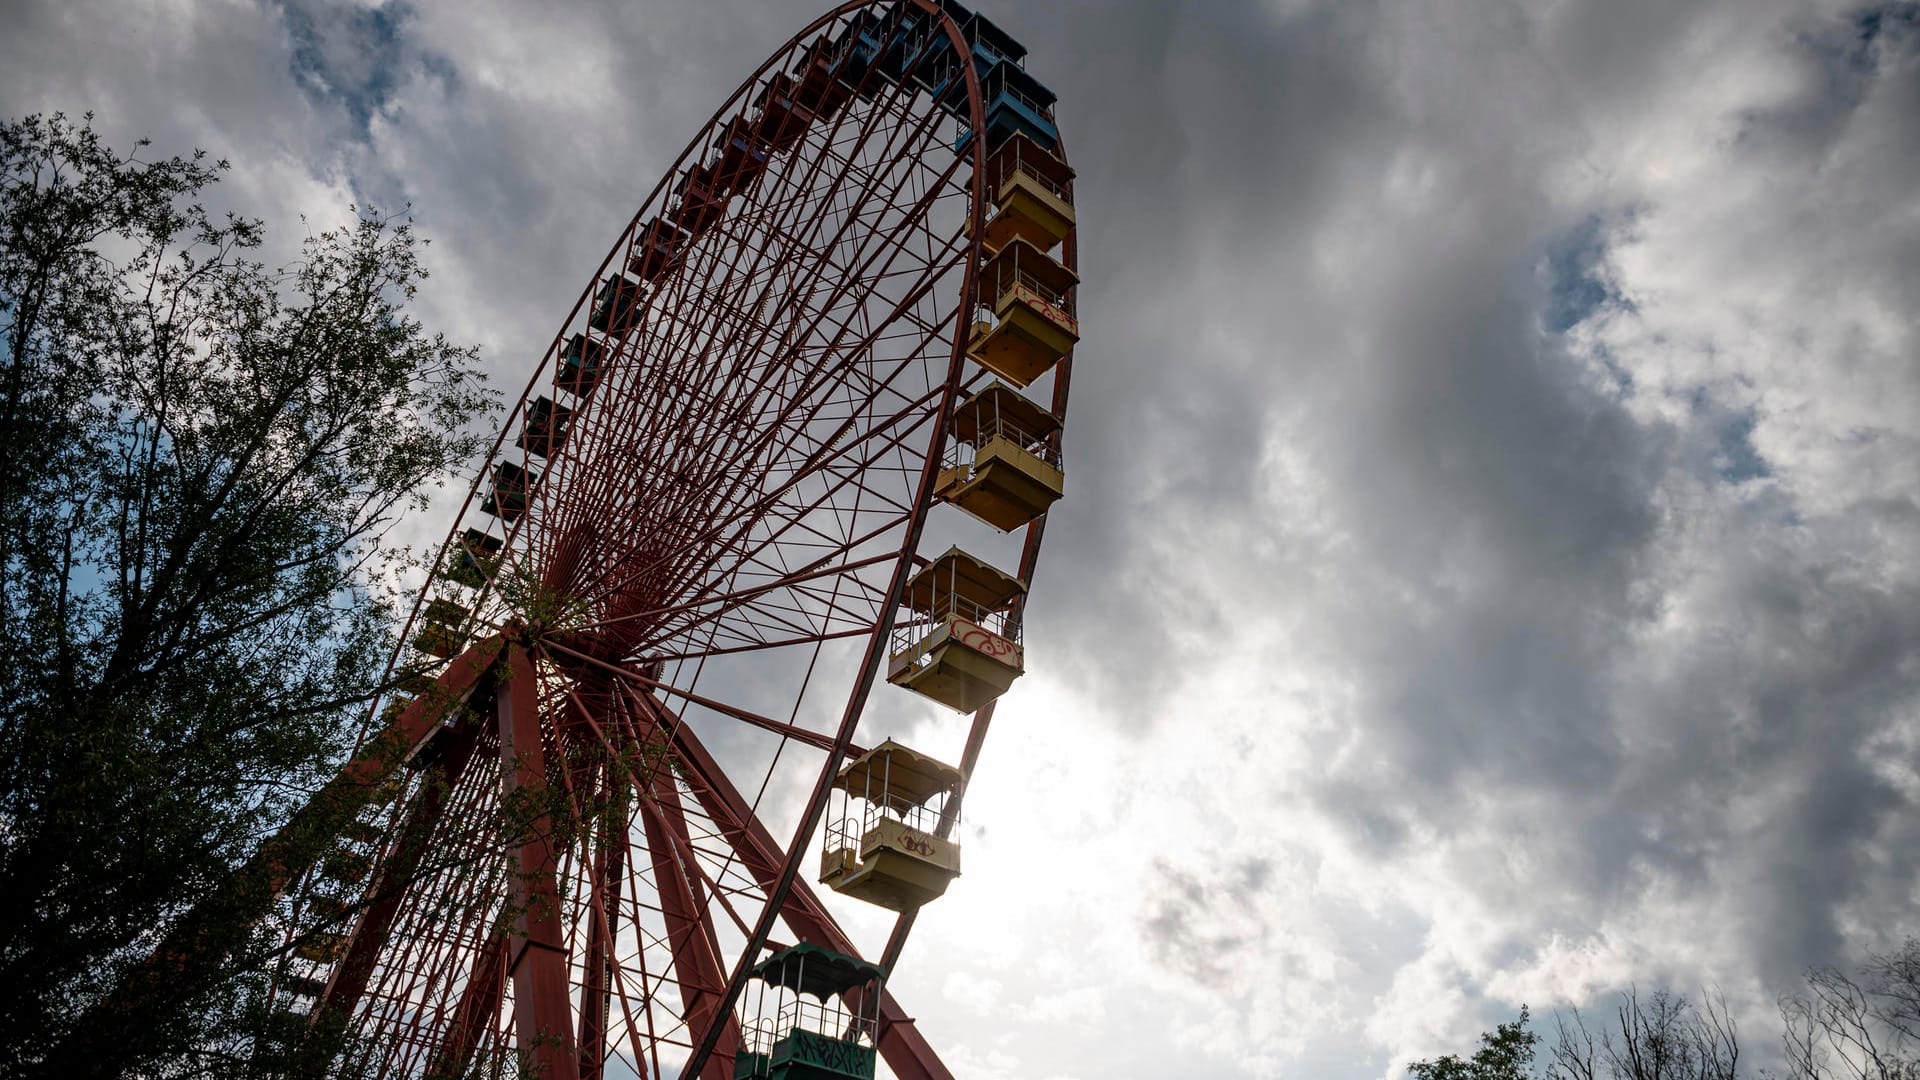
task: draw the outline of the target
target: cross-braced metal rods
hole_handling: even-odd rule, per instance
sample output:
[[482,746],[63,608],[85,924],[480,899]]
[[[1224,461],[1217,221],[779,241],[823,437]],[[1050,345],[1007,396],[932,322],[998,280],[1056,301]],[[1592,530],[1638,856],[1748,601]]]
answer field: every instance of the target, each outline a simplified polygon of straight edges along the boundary
[[[338,1070],[417,1078],[530,1063],[555,1080],[731,1076],[757,1034],[735,1012],[746,975],[769,943],[794,939],[857,956],[856,947],[800,873],[840,761],[869,751],[857,739],[934,503],[955,404],[992,378],[969,359],[986,228],[983,79],[953,5],[927,0],[853,0],[812,23],[750,76],[698,134],[627,225],[555,338],[475,484],[408,630],[431,656],[404,654],[399,667],[438,679],[409,705],[375,713],[350,769],[347,840],[309,865],[291,865],[280,846],[261,870],[282,893],[269,914],[285,924],[290,954],[275,992],[313,995],[312,1015],[348,1032]],[[948,1080],[950,1075],[891,994],[862,992],[876,1026],[860,1034],[904,1080]],[[883,26],[914,28],[912,43],[868,48],[859,35]],[[992,715],[976,715],[960,771],[971,772]],[[1027,524],[1020,577],[1032,574],[1044,517]],[[905,916],[880,952],[891,969],[913,920]],[[1065,412],[1066,362],[1053,377],[1054,413]],[[935,833],[951,833],[959,787]],[[317,911],[333,912],[321,939],[310,934]]]

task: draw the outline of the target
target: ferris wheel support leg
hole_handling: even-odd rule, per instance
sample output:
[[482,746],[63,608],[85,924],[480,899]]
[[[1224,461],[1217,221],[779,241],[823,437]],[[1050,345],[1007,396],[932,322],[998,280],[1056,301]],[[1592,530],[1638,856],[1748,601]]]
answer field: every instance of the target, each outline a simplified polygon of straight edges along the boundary
[[486,1031],[493,1026],[504,993],[505,967],[509,942],[506,933],[493,934],[477,956],[451,1021],[433,1057],[429,1076],[464,1076],[470,1060]]
[[567,945],[561,929],[563,914],[557,892],[551,813],[546,809],[547,787],[535,672],[524,646],[515,641],[507,646],[504,683],[496,690],[502,772],[502,800],[506,806],[524,808],[528,815],[516,853],[517,871],[511,875],[510,901],[517,912],[510,937],[507,971],[513,981],[515,1029],[519,1048],[544,1080],[578,1080],[578,1064],[571,1013]]
[[393,920],[400,906],[406,888],[416,874],[440,820],[450,791],[463,775],[474,748],[476,731],[471,725],[461,725],[451,750],[431,771],[408,807],[390,854],[384,860],[372,894],[373,899],[354,926],[348,951],[336,968],[314,1013],[318,1027],[342,1023],[353,1013],[373,973],[376,960],[390,937]]
[[[671,739],[678,756],[691,772],[693,793],[763,890],[771,890],[785,863],[784,853],[752,808],[687,725],[651,696],[636,696],[647,705],[654,728]],[[877,1048],[899,1080],[955,1080],[892,994],[882,993]],[[797,937],[849,955],[859,955],[852,942],[806,883],[796,879],[780,914]]]
[[[694,848],[678,790],[670,770],[663,769],[657,774],[655,790],[657,810],[672,831],[678,859],[684,873],[694,910],[704,912],[709,910],[708,882],[698,865],[692,861]],[[699,923],[712,955],[717,959],[722,955],[717,933],[712,919],[699,919]]]
[[[702,929],[704,905],[700,902],[698,877],[679,864],[680,853],[692,850],[671,771],[661,768],[651,782],[652,805],[643,807],[642,816],[658,888],[658,894],[689,1031],[703,1032],[714,1022],[726,978],[715,945]],[[701,1072],[704,1080],[729,1080],[740,1037],[737,1018],[723,1017],[726,1027],[714,1053]]]
[[625,786],[615,787],[611,765],[600,768],[598,779],[609,800],[597,836],[597,851],[589,884],[591,908],[578,1043],[581,1080],[601,1080],[604,1074],[605,1045],[613,992],[613,957],[608,945],[619,931],[620,886],[625,872],[624,857],[626,849],[625,838],[629,804]]
[[448,664],[433,689],[415,699],[387,727],[361,747],[336,775],[302,807],[211,895],[181,917],[143,963],[75,1025],[71,1048],[58,1048],[49,1058],[84,1057],[98,1076],[124,1073],[123,1057],[139,1050],[142,1035],[183,994],[194,992],[219,974],[219,966],[271,910],[284,890],[317,862],[335,836],[371,801],[381,784],[399,767],[402,758],[446,711],[472,692],[498,652],[501,642],[497,637],[478,642]]

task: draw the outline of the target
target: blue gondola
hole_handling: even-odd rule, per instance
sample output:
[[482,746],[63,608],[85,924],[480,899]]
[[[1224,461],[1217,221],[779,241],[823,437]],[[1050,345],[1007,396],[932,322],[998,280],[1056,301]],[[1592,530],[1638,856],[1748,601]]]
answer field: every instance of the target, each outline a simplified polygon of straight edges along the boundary
[[[1053,106],[1057,98],[1055,94],[1022,68],[1008,60],[1001,60],[981,80],[987,135],[987,146],[990,151],[1015,131],[1023,132],[1044,150],[1053,151],[1058,145],[1058,132],[1053,119]],[[964,129],[955,142],[955,152],[965,152],[973,133]]]
[[512,462],[499,462],[494,465],[492,472],[493,486],[480,508],[483,512],[497,516],[510,523],[519,518],[527,508],[530,491],[539,484],[540,474],[526,469]]
[[548,458],[565,447],[574,411],[542,395],[529,407],[520,436],[515,441],[516,446],[540,457]]
[[[870,67],[879,56],[883,42],[882,19],[870,12],[863,10],[855,15],[833,41],[833,51],[836,64],[835,73],[840,80],[850,86],[861,87]],[[863,96],[871,98],[873,94],[872,88],[863,88]]]
[[907,63],[916,45],[919,31],[927,22],[922,11],[907,0],[896,0],[895,4],[880,19],[880,36],[884,42],[874,66],[875,71],[889,82],[897,84],[903,77]]
[[608,275],[599,293],[588,325],[593,329],[617,337],[624,337],[635,325],[634,316],[642,297],[642,284],[620,274]]
[[[984,15],[967,13],[956,4],[951,11],[969,48],[977,74],[983,79],[1001,62],[1009,62],[1017,67],[1023,65],[1027,52],[1024,46]],[[941,106],[953,115],[964,118],[966,107],[964,84],[958,65],[951,63],[951,44],[949,40],[943,49],[936,45],[929,54],[940,70],[935,80],[925,84]]]
[[561,362],[555,376],[555,385],[582,399],[589,397],[597,385],[606,351],[605,343],[577,332],[570,339],[563,352]]

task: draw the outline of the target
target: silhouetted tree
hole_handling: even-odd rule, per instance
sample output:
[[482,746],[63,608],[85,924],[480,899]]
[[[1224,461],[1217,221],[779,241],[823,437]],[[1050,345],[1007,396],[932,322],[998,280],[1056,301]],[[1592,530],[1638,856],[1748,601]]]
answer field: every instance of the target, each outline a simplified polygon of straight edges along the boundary
[[1781,1006],[1787,1062],[1791,1076],[1813,1078],[1859,1078],[1863,1080],[1920,1080],[1920,939],[1910,938],[1894,953],[1873,956],[1855,980],[1832,968],[1819,968],[1808,973],[1805,993],[1785,999]]
[[[1539,1074],[1547,1080],[1736,1080],[1747,1075],[1763,1080],[1920,1080],[1920,939],[1910,938],[1893,953],[1873,955],[1854,978],[1830,967],[1807,972],[1804,992],[1781,1000],[1785,1074],[1767,1070],[1744,1072],[1738,1031],[1723,996],[1708,993],[1698,1002],[1663,988],[1643,997],[1636,988],[1619,995],[1611,1021],[1593,1026],[1577,1007],[1556,1013],[1555,1035]],[[1531,1075],[1536,1036],[1524,1030],[1530,1017],[1524,1006],[1518,1019],[1482,1036],[1482,1049],[1466,1062],[1452,1055],[1409,1065],[1409,1075],[1420,1080],[1512,1080]]]
[[1408,1067],[1408,1074],[1416,1080],[1524,1080],[1531,1075],[1538,1036],[1527,1029],[1530,1014],[1524,1005],[1515,1021],[1497,1026],[1494,1031],[1482,1035],[1480,1047],[1469,1060],[1450,1055],[1428,1061],[1413,1062]]
[[1661,989],[1643,999],[1636,988],[1623,994],[1616,1004],[1614,1022],[1595,1034],[1578,1009],[1569,1009],[1565,1015],[1556,1015],[1556,1036],[1545,1075],[1553,1080],[1736,1080],[1740,1054],[1737,1030],[1723,999],[1709,994],[1698,1007],[1682,995]]
[[242,1074],[263,1014],[258,991],[267,957],[286,944],[250,924],[205,928],[220,963],[178,970],[166,995],[123,1023],[74,1024],[145,960],[156,942],[333,771],[376,692],[396,625],[381,584],[398,554],[385,538],[396,518],[478,447],[471,424],[491,407],[471,351],[428,333],[405,309],[424,275],[408,225],[372,215],[306,238],[298,260],[274,270],[248,257],[263,241],[259,221],[208,215],[195,200],[226,166],[198,155],[147,161],[104,148],[90,127],[57,116],[0,124],[0,885],[12,916],[0,924],[0,1074],[95,1072],[109,1058],[145,1074]]

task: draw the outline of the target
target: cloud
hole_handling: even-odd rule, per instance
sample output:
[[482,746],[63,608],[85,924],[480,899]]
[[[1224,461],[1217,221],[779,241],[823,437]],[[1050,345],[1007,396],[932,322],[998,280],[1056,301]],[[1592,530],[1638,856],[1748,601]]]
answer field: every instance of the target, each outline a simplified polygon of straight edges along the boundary
[[[1196,746],[1251,746],[1239,768],[1300,792],[1304,806],[1258,814],[1194,791],[1244,791],[1205,757],[1186,774],[1201,822],[1232,823],[1238,836],[1201,862],[1167,855],[1168,829],[1143,842],[1149,885],[1137,917],[1147,948],[1252,1032],[1297,1033],[1310,1014],[1252,1006],[1259,984],[1226,969],[1268,955],[1257,898],[1238,895],[1217,867],[1282,853],[1337,857],[1354,876],[1287,911],[1296,922],[1367,891],[1428,927],[1416,947],[1361,963],[1389,979],[1364,1030],[1395,1057],[1454,1048],[1521,1000],[1557,1001],[1637,978],[1739,986],[1763,1031],[1770,997],[1803,967],[1886,944],[1916,888],[1906,848],[1913,787],[1885,749],[1914,739],[1912,452],[1913,153],[1902,115],[1916,87],[1909,5],[1868,12],[1567,5],[1463,18],[1456,8],[1282,12],[1319,50],[1305,69],[1237,67],[1235,47],[1202,46],[1217,68],[1197,82],[1143,77],[1164,100],[1190,106],[1176,154],[1140,159],[1132,189],[1167,193],[1140,248],[1168,254],[1113,282],[1120,310],[1151,312],[1145,337],[1092,338],[1080,351],[1117,409],[1069,483],[1106,483],[1091,508],[1067,507],[1050,539],[1089,530],[1114,558],[1079,561],[1033,636],[1066,641],[1115,728],[1181,727]],[[1321,716],[1300,717],[1271,696],[1252,723],[1222,719],[1240,673],[1266,665],[1296,672]],[[1329,94],[1327,126],[1292,131],[1254,78],[1309,112]],[[1304,770],[1285,731],[1319,727]],[[1138,623],[1152,628],[1131,641],[1081,628]],[[1318,937],[1332,955],[1359,960],[1362,943]],[[1221,174],[1186,188],[1161,176],[1210,168]],[[1195,267],[1163,236],[1201,238]],[[1233,147],[1205,145],[1208,130],[1233,131]],[[1344,74],[1314,86],[1315,63]]]
[[290,70],[295,81],[319,108],[340,108],[363,133],[375,115],[390,104],[403,74],[416,63],[446,70],[445,66],[408,53],[402,42],[412,7],[403,3],[374,6],[313,4],[304,0],[290,0],[279,5],[290,46]]
[[[1920,890],[1920,660],[1920,335],[1920,5],[1777,0],[1188,4],[985,4],[1033,49],[1033,69],[1055,89],[1079,181],[1083,320],[1067,447],[1068,496],[1050,520],[1027,638],[1034,669],[1006,700],[969,806],[967,875],[922,918],[900,978],[929,1035],[981,1075],[1374,1076],[1413,1056],[1459,1050],[1519,1005],[1580,1002],[1631,980],[1724,987],[1761,1044],[1774,998],[1807,963],[1844,962],[1907,931]],[[335,213],[346,200],[415,205],[436,274],[423,298],[431,322],[485,345],[503,386],[517,388],[614,235],[713,107],[812,10],[751,4],[549,5],[537,21],[507,3],[339,6],[232,2],[220,5],[21,4],[0,47],[0,96],[9,111],[97,108],[108,133],[155,135],[163,152],[202,144],[236,162],[227,197],[274,222]],[[929,741],[955,737],[949,721],[900,711],[884,723]]]

